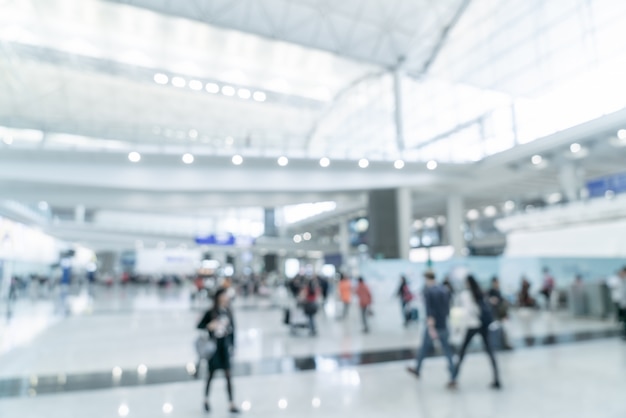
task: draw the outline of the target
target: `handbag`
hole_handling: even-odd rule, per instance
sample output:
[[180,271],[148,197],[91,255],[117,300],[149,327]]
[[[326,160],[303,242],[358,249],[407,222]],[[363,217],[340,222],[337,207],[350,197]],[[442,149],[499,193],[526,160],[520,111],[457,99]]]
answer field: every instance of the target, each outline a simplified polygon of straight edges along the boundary
[[210,359],[216,351],[216,342],[209,337],[208,333],[204,333],[204,334],[197,337],[195,341],[195,348],[199,358],[202,359]]

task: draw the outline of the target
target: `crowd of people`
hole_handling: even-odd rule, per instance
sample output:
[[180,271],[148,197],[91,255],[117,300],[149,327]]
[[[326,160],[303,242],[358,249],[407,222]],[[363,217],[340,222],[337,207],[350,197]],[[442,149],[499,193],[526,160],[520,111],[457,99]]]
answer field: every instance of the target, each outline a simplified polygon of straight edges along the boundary
[[[479,336],[490,364],[492,376],[490,387],[497,390],[502,387],[501,378],[495,352],[497,347],[505,350],[513,348],[503,327],[509,316],[510,306],[515,305],[522,309],[537,308],[538,304],[531,291],[531,283],[527,278],[522,278],[519,292],[514,300],[503,295],[498,277],[491,279],[489,290],[484,291],[474,276],[467,274],[460,289],[456,290],[448,276],[439,284],[433,270],[424,272],[424,288],[419,294],[412,290],[408,279],[402,275],[396,294],[400,302],[402,321],[405,327],[419,318],[416,300],[421,301],[425,315],[422,343],[417,352],[414,366],[406,368],[416,378],[422,378],[422,363],[438,344],[446,357],[449,376],[447,388],[452,390],[457,388],[461,370],[469,346],[474,337]],[[335,316],[338,321],[345,321],[349,316],[353,300],[357,298],[363,334],[370,332],[369,318],[373,315],[373,294],[364,277],[358,277],[355,284],[346,274],[341,274],[336,282],[327,278],[315,276],[307,277],[299,275],[285,283],[285,291],[294,303],[285,308],[285,324],[294,325],[296,311],[301,311],[306,319],[302,326],[308,330],[311,336],[317,336],[316,316],[326,304],[331,294],[331,288],[335,287],[338,305]],[[226,286],[218,289],[214,294],[212,307],[203,316],[197,327],[206,332],[203,345],[198,348],[200,355],[207,359],[208,369],[205,388],[204,409],[210,412],[209,395],[211,383],[217,371],[224,370],[231,413],[238,413],[239,409],[234,402],[231,367],[235,341],[235,321],[230,305],[233,295]],[[608,284],[617,313],[618,320],[622,322],[624,335],[626,340],[626,266]],[[538,294],[545,296],[547,309],[551,309],[550,301],[556,287],[554,279],[545,268],[543,284]],[[452,325],[463,329],[462,341],[456,346],[451,343]]]

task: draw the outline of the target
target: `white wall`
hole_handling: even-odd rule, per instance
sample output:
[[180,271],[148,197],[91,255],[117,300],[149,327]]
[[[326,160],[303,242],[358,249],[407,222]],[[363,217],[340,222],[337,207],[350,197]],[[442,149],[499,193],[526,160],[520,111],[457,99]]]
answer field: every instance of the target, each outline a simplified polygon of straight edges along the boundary
[[600,222],[566,226],[552,229],[524,231],[517,231],[509,233],[507,240],[506,256],[517,257],[602,257],[610,258],[615,257],[626,257],[626,219],[609,222]]
[[195,273],[200,266],[202,253],[200,249],[144,249],[137,251],[135,271],[139,274],[172,274],[191,275]]

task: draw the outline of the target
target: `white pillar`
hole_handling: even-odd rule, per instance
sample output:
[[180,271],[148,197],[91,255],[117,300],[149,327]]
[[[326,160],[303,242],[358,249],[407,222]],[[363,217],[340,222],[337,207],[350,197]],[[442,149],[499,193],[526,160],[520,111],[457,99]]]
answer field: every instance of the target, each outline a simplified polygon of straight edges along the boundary
[[410,251],[410,236],[413,219],[412,218],[412,206],[411,189],[407,188],[399,188],[396,193],[397,203],[397,233],[399,258],[408,259]]
[[395,108],[394,112],[395,120],[397,150],[400,152],[404,150],[404,138],[403,134],[404,130],[403,121],[403,114],[402,91],[402,73],[397,68],[393,73]]
[[580,195],[580,191],[582,187],[580,178],[579,173],[575,165],[571,163],[567,163],[561,167],[559,173],[559,177],[560,185],[565,197],[568,201],[574,201],[579,200]]
[[447,200],[447,232],[449,244],[454,248],[454,256],[457,257],[463,256],[463,251],[465,247],[465,240],[463,234],[462,228],[464,217],[464,207],[463,198],[459,195],[450,195]]
[[75,222],[81,224],[85,222],[86,209],[84,205],[77,205],[75,209]]

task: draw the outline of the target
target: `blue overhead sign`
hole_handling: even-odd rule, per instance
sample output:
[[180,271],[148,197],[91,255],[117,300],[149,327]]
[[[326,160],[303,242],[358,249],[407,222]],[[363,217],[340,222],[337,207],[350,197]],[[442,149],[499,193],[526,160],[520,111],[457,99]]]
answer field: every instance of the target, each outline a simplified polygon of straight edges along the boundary
[[195,238],[196,244],[201,245],[207,245],[230,246],[234,246],[236,243],[236,239],[234,235],[230,233],[225,233],[221,234],[212,234],[204,236],[199,236]]
[[616,175],[607,176],[587,182],[587,188],[589,192],[589,197],[604,197],[608,191],[616,194],[621,193],[626,193],[626,173],[614,174]]

